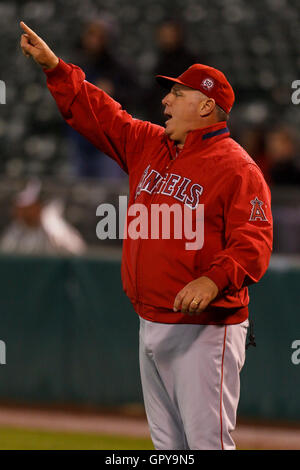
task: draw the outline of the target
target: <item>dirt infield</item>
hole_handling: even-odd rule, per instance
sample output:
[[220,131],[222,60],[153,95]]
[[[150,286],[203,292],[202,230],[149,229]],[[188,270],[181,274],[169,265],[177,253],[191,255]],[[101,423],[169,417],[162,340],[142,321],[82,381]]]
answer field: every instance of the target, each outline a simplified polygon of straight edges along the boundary
[[[124,415],[114,415],[85,413],[72,411],[47,410],[32,408],[25,408],[0,406],[0,426],[9,426],[19,428],[59,431],[76,432],[103,433],[114,435],[121,435],[139,437],[150,437],[147,423],[144,417],[132,417]],[[236,444],[239,449],[268,449],[287,450],[294,449],[300,450],[300,428],[294,428],[292,429],[244,424],[239,424],[233,434]]]

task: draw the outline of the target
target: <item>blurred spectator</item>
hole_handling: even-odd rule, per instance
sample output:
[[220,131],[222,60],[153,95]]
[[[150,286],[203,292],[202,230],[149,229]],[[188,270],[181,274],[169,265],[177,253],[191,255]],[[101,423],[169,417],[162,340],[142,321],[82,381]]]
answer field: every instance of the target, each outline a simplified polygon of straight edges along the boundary
[[244,148],[261,169],[268,184],[270,184],[270,177],[269,162],[266,157],[265,150],[265,130],[262,126],[254,127],[248,127],[241,131],[241,135],[238,139],[243,148]]
[[[157,74],[172,76],[177,76],[181,74],[190,66],[194,63],[206,63],[207,59],[203,54],[196,58],[186,47],[183,27],[180,23],[170,20],[161,24],[156,31],[156,41],[158,48],[158,57],[157,62],[152,72],[153,77]],[[146,118],[150,121],[161,125],[164,123],[161,100],[163,96],[163,91],[157,85],[153,78],[153,86],[145,94],[145,107],[147,111]]]
[[300,188],[300,178],[299,155],[295,140],[291,130],[283,125],[268,132],[265,139],[265,150],[266,160],[269,167],[270,185],[298,185]]
[[[131,72],[124,67],[112,54],[110,48],[110,42],[114,31],[113,24],[108,21],[100,20],[95,20],[85,25],[80,40],[77,50],[72,61],[82,68],[86,75],[86,79],[102,89],[113,98],[121,104],[123,108],[130,112],[134,111],[136,102],[138,102],[138,86]],[[68,134],[70,138],[70,147],[76,175],[82,177],[88,177],[121,178],[126,176],[125,174],[115,162],[99,151],[74,130],[68,128]]]
[[132,112],[137,101],[136,88],[138,84],[134,78],[135,74],[121,63],[113,54],[111,50],[111,44],[116,32],[116,26],[110,19],[105,17],[105,19],[99,19],[88,23],[84,26],[75,55],[76,63],[83,69],[86,74],[87,80],[101,88],[120,103],[127,111]]
[[158,60],[154,70],[155,73],[166,74],[173,76],[181,74],[182,72],[196,61],[196,57],[189,51],[187,49],[185,42],[184,32],[182,24],[174,21],[166,21],[159,26],[156,33],[156,40],[158,45],[159,53]]
[[85,244],[80,235],[63,217],[63,204],[59,201],[52,201],[47,204],[43,204],[40,197],[41,184],[37,181],[31,181],[22,192],[17,195],[13,209],[13,220],[1,236],[0,241],[0,247],[1,251],[8,253],[39,254],[45,253],[65,253],[80,254],[85,251]]
[[[272,191],[273,202],[274,236],[273,248],[274,252],[289,253],[300,253],[300,208],[299,203],[296,198],[292,203],[285,200],[285,196],[286,192],[280,192],[280,187],[291,186],[295,188],[300,187],[300,180],[299,155],[295,138],[291,129],[283,125],[279,125],[266,133],[265,140],[265,159],[268,170],[268,175],[269,181]],[[274,199],[277,201],[274,205]]]
[[296,144],[296,140],[291,129],[284,125],[277,126],[267,132],[261,125],[256,127],[249,127],[242,131],[239,140],[241,144],[262,170],[265,178],[270,186],[287,185],[300,185],[300,155]]

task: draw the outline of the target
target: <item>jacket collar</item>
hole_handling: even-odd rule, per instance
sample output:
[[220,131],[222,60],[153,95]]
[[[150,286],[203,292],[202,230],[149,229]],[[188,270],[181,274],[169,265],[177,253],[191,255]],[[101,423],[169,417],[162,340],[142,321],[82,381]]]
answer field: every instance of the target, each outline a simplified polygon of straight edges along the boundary
[[[230,134],[226,121],[222,121],[207,127],[190,131],[187,136],[184,146],[182,150],[185,150],[194,146],[197,146],[198,149],[206,146],[213,142],[215,142],[229,136]],[[168,145],[173,157],[176,155],[176,146],[175,142],[170,139],[166,135]]]

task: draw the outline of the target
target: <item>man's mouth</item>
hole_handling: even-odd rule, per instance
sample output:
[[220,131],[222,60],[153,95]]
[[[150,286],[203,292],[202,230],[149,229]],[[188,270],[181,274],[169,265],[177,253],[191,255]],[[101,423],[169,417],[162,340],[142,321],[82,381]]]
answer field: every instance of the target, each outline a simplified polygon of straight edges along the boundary
[[172,115],[168,113],[164,113],[165,119],[165,124],[171,120],[172,119]]

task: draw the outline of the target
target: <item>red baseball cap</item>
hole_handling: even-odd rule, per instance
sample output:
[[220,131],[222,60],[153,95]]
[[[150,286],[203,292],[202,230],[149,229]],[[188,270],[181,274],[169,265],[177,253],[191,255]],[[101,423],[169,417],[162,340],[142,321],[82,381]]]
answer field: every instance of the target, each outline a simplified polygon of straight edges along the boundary
[[159,84],[166,88],[170,88],[170,82],[175,82],[200,91],[208,97],[213,98],[218,105],[228,114],[233,106],[235,99],[234,91],[222,72],[212,67],[200,64],[194,64],[187,69],[183,74],[176,78],[159,75],[155,76]]

